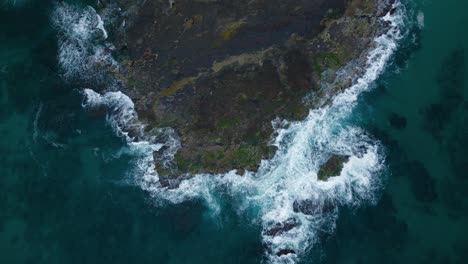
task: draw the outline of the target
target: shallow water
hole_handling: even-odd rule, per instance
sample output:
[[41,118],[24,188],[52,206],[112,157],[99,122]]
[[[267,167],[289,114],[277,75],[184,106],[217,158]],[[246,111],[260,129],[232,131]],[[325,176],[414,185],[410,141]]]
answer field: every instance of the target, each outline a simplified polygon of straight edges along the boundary
[[[214,214],[200,198],[173,205],[161,206],[137,185],[129,169],[135,161],[124,139],[116,136],[103,115],[97,115],[82,108],[82,87],[65,82],[59,74],[57,36],[51,25],[52,1],[22,1],[21,5],[3,5],[0,15],[0,263],[258,263],[263,260],[262,225],[249,216],[257,212],[239,214],[233,198],[222,188],[216,190],[222,213]],[[468,44],[466,4],[456,0],[436,1],[412,1],[411,8],[424,24],[420,30],[412,29],[413,38],[406,39],[373,90],[361,96],[350,122],[363,128],[382,144],[386,155],[386,171],[378,175],[385,182],[385,188],[377,193],[380,202],[359,207],[341,207],[334,232],[321,232],[317,243],[301,259],[301,263],[464,263],[468,260],[467,222],[468,117],[466,60]]]

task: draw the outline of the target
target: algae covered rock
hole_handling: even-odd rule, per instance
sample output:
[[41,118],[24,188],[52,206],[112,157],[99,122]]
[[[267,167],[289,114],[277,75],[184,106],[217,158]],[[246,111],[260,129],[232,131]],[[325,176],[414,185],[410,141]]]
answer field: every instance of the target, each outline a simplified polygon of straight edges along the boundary
[[327,180],[331,177],[339,176],[343,168],[344,164],[345,163],[349,160],[349,156],[343,155],[332,155],[320,168],[318,172],[318,179],[322,181],[326,181]]

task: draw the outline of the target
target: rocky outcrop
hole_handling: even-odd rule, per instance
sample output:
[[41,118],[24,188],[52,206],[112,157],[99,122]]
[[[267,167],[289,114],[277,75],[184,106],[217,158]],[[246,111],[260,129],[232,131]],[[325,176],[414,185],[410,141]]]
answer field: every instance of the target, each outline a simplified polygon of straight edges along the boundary
[[320,168],[317,175],[318,179],[318,180],[325,181],[329,179],[330,177],[339,176],[343,168],[344,164],[345,163],[349,160],[349,156],[339,155],[332,155]]
[[[122,68],[116,75],[122,82],[126,94],[132,98],[139,116],[148,126],[148,130],[155,127],[173,127],[181,139],[181,147],[178,151],[173,162],[158,166],[158,172],[167,177],[193,173],[216,173],[236,169],[241,172],[245,170],[256,170],[260,160],[271,156],[275,149],[269,145],[273,131],[271,121],[278,117],[290,120],[299,120],[304,118],[310,108],[319,107],[327,103],[332,96],[350,85],[358,73],[375,36],[379,34],[384,26],[379,18],[389,5],[379,4],[377,0],[297,0],[283,1],[237,0],[182,0],[178,1],[156,0],[152,1],[118,0],[118,4],[124,11],[110,37],[117,48],[116,56]],[[324,169],[324,178],[338,168],[341,159],[334,159]],[[101,1],[103,8],[112,4]]]
[[281,223],[277,223],[268,229],[264,231],[264,234],[268,236],[275,236],[281,233],[286,232],[287,232],[292,229],[298,225],[297,220],[293,218],[291,218]]

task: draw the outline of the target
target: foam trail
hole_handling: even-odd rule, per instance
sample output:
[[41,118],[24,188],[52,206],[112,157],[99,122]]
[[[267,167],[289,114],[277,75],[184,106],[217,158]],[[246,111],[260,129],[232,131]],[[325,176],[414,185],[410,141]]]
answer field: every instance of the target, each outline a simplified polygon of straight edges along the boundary
[[33,141],[36,142],[39,134],[39,130],[38,125],[39,121],[43,108],[43,103],[41,102],[38,107],[33,123]]

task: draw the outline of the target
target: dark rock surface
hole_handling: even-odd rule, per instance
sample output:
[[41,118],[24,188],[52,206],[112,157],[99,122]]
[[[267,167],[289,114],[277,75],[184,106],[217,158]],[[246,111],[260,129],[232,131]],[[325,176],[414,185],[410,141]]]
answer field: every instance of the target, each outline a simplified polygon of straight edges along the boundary
[[291,218],[281,223],[277,223],[263,233],[266,235],[269,236],[275,236],[284,232],[288,232],[289,231],[298,225],[297,220],[293,218]]
[[279,256],[291,254],[295,254],[295,251],[291,249],[282,249],[278,251],[276,255]]
[[328,200],[322,201],[311,200],[307,199],[307,200],[294,201],[293,206],[294,213],[295,212],[299,212],[308,215],[318,215],[325,214],[333,212],[336,208],[336,205],[332,203],[332,202]]
[[[148,125],[148,129],[155,127],[173,127],[181,139],[181,145],[171,166],[158,166],[159,174],[176,176],[181,174],[206,172],[211,173],[225,172],[232,169],[245,170],[256,170],[260,160],[271,156],[275,149],[268,144],[274,131],[270,122],[278,117],[290,120],[299,120],[305,117],[309,108],[318,107],[328,102],[332,96],[348,86],[360,71],[368,49],[372,47],[372,40],[386,26],[379,19],[389,8],[376,0],[236,0],[153,0],[118,0],[118,5],[125,11],[111,37],[118,51],[116,55],[122,67],[116,75],[123,83],[124,91],[134,102],[140,119]],[[100,1],[103,7],[111,5],[109,1]]]

